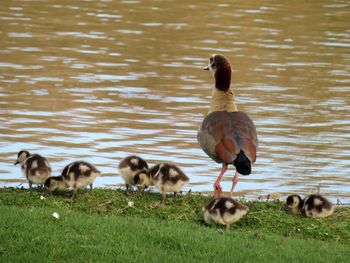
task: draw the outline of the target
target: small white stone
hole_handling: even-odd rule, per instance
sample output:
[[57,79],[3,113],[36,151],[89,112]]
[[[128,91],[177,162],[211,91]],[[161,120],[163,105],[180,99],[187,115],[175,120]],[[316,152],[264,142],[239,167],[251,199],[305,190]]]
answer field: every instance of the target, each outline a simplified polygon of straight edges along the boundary
[[59,214],[56,212],[55,211],[52,215],[54,218],[59,219]]
[[41,195],[40,198],[40,200],[45,200],[45,197]]

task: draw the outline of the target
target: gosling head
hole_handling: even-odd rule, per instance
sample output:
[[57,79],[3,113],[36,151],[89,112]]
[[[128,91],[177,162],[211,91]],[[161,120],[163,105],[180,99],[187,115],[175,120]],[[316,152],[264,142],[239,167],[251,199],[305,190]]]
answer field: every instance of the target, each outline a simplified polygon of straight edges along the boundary
[[54,176],[50,177],[46,180],[44,185],[46,189],[46,192],[52,192],[56,190],[66,190],[67,188],[66,183],[65,185],[64,178],[61,176]]
[[147,187],[153,184],[152,181],[151,176],[149,172],[145,170],[142,170],[136,174],[134,178],[135,182],[137,185]]
[[15,163],[13,164],[15,165],[24,163],[24,162],[30,155],[30,153],[29,152],[25,150],[20,150],[22,151],[18,152],[17,157],[17,159]]

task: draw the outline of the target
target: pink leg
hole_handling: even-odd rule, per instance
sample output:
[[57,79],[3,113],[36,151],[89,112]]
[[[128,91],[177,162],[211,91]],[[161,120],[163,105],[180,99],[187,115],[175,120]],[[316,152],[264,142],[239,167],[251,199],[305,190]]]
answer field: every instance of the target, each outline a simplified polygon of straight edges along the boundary
[[221,196],[222,192],[222,188],[220,184],[220,182],[224,174],[227,170],[227,164],[223,164],[220,174],[216,180],[214,184],[214,198],[219,198]]
[[234,189],[237,184],[239,178],[239,174],[236,170],[235,176],[233,177],[231,190],[230,195],[232,197]]

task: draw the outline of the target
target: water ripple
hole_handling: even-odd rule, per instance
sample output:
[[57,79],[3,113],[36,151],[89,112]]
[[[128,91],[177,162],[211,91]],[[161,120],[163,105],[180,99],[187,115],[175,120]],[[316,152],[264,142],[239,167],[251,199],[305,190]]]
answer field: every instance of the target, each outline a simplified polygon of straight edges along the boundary
[[[118,161],[129,154],[139,154],[153,164],[166,161],[178,163],[191,178],[191,184],[184,189],[209,192],[222,165],[212,162],[198,146],[196,134],[202,119],[208,111],[213,83],[211,74],[203,69],[212,53],[222,53],[230,58],[232,63],[232,82],[238,108],[248,113],[257,126],[259,141],[258,157],[251,176],[241,178],[237,187],[238,193],[253,198],[261,194],[280,192],[284,194],[291,192],[312,193],[321,185],[321,191],[333,198],[349,199],[350,182],[347,173],[350,167],[348,150],[350,146],[349,95],[349,49],[350,37],[347,4],[341,1],[334,3],[325,0],[307,3],[307,9],[304,2],[263,4],[256,2],[183,4],[170,0],[165,4],[160,1],[89,1],[75,2],[63,0],[59,4],[43,1],[8,0],[0,8],[1,17],[0,100],[0,165],[1,185],[17,185],[24,182],[19,170],[13,163],[19,150],[26,149],[48,157],[55,174],[59,174],[65,165],[74,160],[85,159],[96,164],[104,176],[96,180],[96,186],[121,186],[122,180],[118,174]],[[231,166],[223,181],[224,190],[229,190],[234,170]]]

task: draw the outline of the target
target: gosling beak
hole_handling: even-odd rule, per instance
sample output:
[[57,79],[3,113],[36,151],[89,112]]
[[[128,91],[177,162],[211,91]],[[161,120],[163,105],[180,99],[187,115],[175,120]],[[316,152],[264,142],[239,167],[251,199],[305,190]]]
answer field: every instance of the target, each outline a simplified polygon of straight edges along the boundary
[[209,66],[207,66],[202,69],[204,70],[209,70]]

